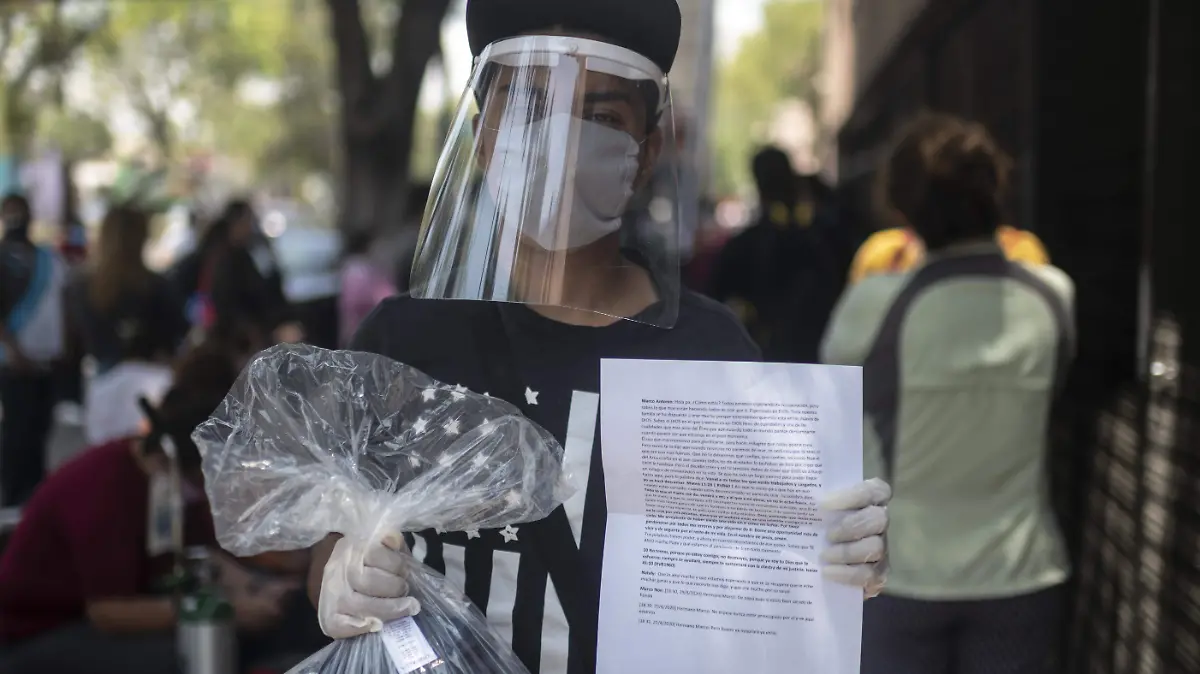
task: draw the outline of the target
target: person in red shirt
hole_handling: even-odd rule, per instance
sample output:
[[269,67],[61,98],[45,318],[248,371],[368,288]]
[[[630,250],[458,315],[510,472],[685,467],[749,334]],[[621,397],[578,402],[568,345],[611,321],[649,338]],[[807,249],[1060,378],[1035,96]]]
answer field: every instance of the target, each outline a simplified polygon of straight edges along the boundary
[[[0,642],[6,656],[0,656],[0,670],[6,674],[45,673],[129,674],[175,672],[178,668],[174,647],[175,604],[169,595],[155,594],[154,589],[175,568],[168,516],[166,537],[161,534],[161,499],[152,498],[154,478],[168,473],[170,464],[162,449],[164,436],[172,439],[183,484],[186,545],[217,546],[203,491],[199,452],[190,439],[191,432],[211,414],[235,380],[237,372],[229,357],[219,349],[200,349],[179,366],[176,383],[153,416],[150,433],[144,438],[120,440],[86,450],[48,478],[25,506],[20,523],[0,560]],[[279,618],[282,598],[295,584],[257,582],[235,561],[218,553],[222,584],[233,604],[240,627],[252,630],[268,628]]]

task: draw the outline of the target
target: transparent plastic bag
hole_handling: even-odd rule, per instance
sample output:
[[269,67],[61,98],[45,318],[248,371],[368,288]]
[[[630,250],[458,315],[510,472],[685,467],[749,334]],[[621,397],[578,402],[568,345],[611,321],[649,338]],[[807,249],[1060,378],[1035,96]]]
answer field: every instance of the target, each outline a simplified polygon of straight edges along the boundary
[[[192,435],[203,455],[203,469],[218,539],[223,548],[238,556],[308,548],[333,531],[363,541],[378,541],[386,532],[467,531],[496,528],[545,518],[572,493],[562,465],[563,450],[556,440],[509,403],[438,382],[411,367],[374,354],[326,350],[304,345],[278,345],[253,359],[214,415]],[[445,674],[518,674],[526,671],[507,644],[490,630],[483,615],[446,579],[413,559],[408,577],[411,594],[422,603],[415,621],[438,659],[406,672],[396,669],[379,632],[336,642],[292,670],[293,674],[406,674],[411,671]]]

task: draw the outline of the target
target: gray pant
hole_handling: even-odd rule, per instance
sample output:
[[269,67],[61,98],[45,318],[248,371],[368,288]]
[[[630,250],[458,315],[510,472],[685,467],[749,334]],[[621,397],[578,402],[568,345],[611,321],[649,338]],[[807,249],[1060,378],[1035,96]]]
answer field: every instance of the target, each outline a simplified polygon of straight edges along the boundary
[[1010,598],[974,601],[924,601],[884,596],[865,602],[861,674],[1051,674],[1054,649],[1060,641],[1065,595],[1061,586],[1042,591]]
[[174,633],[152,635],[122,636],[106,635],[85,624],[60,629],[22,644],[0,657],[0,671],[4,674],[181,674],[176,654]]

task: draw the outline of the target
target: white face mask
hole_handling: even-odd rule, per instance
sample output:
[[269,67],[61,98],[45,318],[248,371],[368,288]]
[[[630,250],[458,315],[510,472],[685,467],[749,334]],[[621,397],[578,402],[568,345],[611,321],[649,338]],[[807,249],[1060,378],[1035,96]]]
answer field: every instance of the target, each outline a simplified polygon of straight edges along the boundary
[[[546,250],[570,250],[586,246],[620,229],[624,212],[633,194],[633,184],[639,168],[639,145],[629,134],[597,123],[581,120],[569,114],[560,113],[525,125],[510,125],[499,132],[485,179],[486,184],[500,211],[521,218],[523,234]],[[578,133],[574,185],[567,185],[568,166],[567,143]],[[560,231],[559,212],[565,197],[572,199],[568,233]],[[541,207],[536,213],[527,211]]]

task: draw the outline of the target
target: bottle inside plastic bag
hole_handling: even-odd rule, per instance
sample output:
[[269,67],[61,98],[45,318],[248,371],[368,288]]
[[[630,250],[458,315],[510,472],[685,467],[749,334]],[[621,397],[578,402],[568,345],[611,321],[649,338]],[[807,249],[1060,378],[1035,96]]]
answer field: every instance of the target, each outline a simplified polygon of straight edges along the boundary
[[[498,528],[545,518],[571,494],[570,480],[563,470],[563,449],[553,437],[506,402],[433,380],[415,369],[378,355],[281,344],[262,353],[250,363],[213,417],[195,431],[219,544],[236,556],[309,548],[333,532],[364,541],[377,541],[387,532],[470,531]],[[335,642],[292,670],[292,674],[408,674],[413,671],[446,674],[520,674],[527,671],[506,643],[489,629],[483,615],[441,575],[413,560],[408,578],[411,595],[422,603],[418,616],[387,624],[382,632]]]

